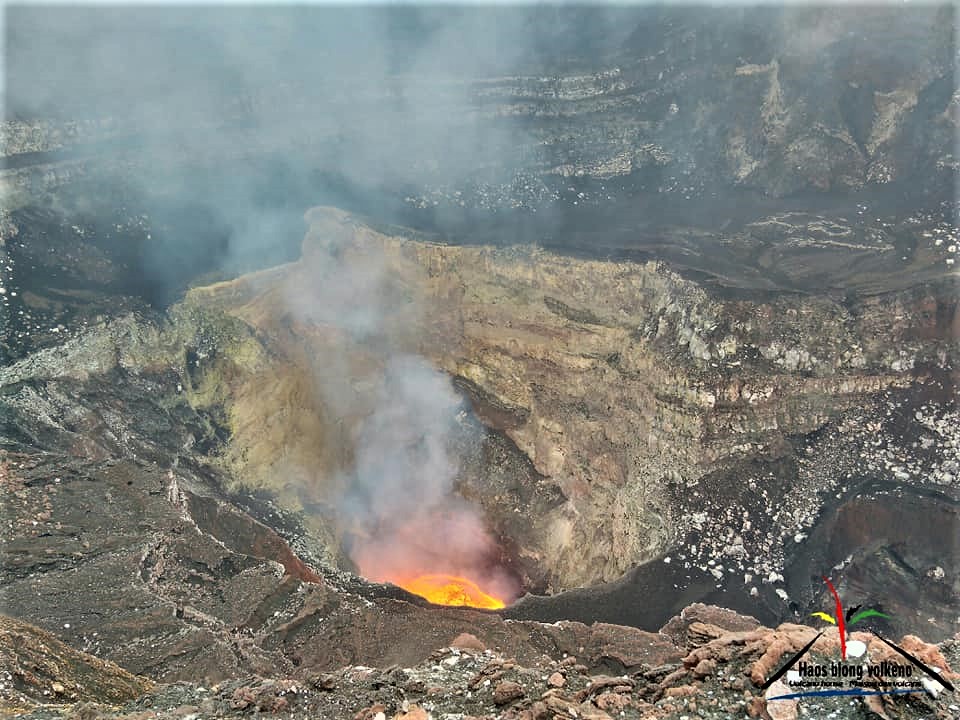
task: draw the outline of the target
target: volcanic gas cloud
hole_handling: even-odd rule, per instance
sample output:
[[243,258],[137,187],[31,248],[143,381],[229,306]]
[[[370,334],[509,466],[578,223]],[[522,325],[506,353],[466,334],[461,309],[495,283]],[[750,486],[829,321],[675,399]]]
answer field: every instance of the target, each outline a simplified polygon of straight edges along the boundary
[[[329,211],[315,210],[307,214],[312,227],[304,244],[303,274],[288,290],[288,301],[298,320],[346,339],[334,347],[353,346],[367,359],[362,384],[357,382],[357,370],[336,350],[321,365],[316,383],[323,403],[337,419],[357,418],[348,433],[351,462],[343,471],[336,511],[344,537],[344,546],[362,576],[374,581],[393,583],[438,604],[498,608],[518,596],[517,582],[499,564],[500,550],[476,507],[454,493],[459,464],[451,450],[453,434],[467,409],[447,376],[431,366],[426,360],[408,351],[421,309],[402,288],[396,288],[388,264],[374,247],[353,236],[342,219],[330,219]],[[363,384],[362,400],[351,388]]]
[[355,474],[343,506],[355,533],[349,553],[363,575],[372,580],[394,583],[439,604],[497,608],[515,596],[517,588],[511,578],[495,564],[499,549],[475,508],[452,493],[458,465],[449,451],[450,434],[464,408],[449,379],[420,358],[403,356],[391,358],[384,371],[375,410],[364,422],[355,447]]

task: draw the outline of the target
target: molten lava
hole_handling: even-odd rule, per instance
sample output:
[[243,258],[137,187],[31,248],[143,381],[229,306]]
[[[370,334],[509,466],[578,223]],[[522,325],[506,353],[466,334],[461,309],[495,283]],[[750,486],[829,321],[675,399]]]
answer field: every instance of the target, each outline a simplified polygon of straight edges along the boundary
[[438,605],[465,606],[487,609],[499,609],[505,607],[505,602],[484,592],[476,583],[466,578],[452,575],[440,574],[427,574],[403,581],[394,583],[410,592],[426,599],[430,602]]

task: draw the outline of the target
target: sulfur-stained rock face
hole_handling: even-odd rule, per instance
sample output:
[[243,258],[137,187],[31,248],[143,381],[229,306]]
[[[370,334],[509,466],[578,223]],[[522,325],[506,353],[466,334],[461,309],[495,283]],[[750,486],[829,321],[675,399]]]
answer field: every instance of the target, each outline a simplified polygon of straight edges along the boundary
[[[305,434],[252,421],[249,435],[242,430],[250,416],[242,402],[267,412],[263,398],[283,398],[292,423],[297,403],[263,378],[310,378],[334,350],[350,359],[358,408],[369,407],[362,387],[376,381],[379,350],[345,340],[322,316],[323,279],[376,265],[379,273],[364,292],[376,294],[390,344],[428,357],[469,396],[474,411],[488,428],[509,439],[510,450],[533,468],[506,494],[489,477],[490,465],[466,466],[460,493],[481,503],[492,522],[519,544],[518,553],[532,557],[553,590],[615,579],[632,567],[662,554],[681,534],[698,503],[681,501],[711,469],[760,455],[772,458],[790,456],[789,438],[815,431],[886,392],[911,387],[936,374],[952,358],[953,304],[933,289],[916,289],[844,303],[821,297],[774,295],[757,300],[723,299],[660,264],[583,260],[548,253],[444,246],[381,234],[332,209],[311,210],[301,261],[277,270],[190,292],[188,304],[223,310],[248,322],[287,363],[252,373],[229,411],[241,420],[227,456],[258,458],[281,434],[288,453],[308,452],[322,478],[342,462],[327,449],[343,443],[331,440],[321,406],[315,431]],[[260,486],[274,484],[257,465],[238,469],[247,482]],[[521,501],[533,523],[525,526],[504,521]],[[796,517],[797,527],[814,520],[817,511],[809,507]],[[805,494],[826,488],[825,481],[809,480]],[[312,492],[321,504],[325,490],[314,481]],[[340,416],[341,439],[351,420]]]

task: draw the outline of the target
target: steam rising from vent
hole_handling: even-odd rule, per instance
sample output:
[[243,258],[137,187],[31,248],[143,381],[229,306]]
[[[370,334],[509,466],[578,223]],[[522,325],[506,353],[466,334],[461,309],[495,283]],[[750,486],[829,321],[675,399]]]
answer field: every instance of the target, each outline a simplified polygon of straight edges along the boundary
[[474,508],[451,494],[457,471],[457,461],[448,453],[449,436],[463,408],[448,379],[416,357],[399,357],[389,360],[376,411],[363,423],[356,451],[356,479],[346,499],[345,510],[360,533],[350,553],[363,574],[372,579],[403,584],[428,572],[467,577],[500,597],[512,597],[517,589],[509,578],[490,563],[496,557],[497,547]]
[[[475,507],[454,493],[459,464],[452,450],[453,436],[467,410],[448,377],[412,351],[420,308],[405,287],[398,287],[377,241],[366,241],[361,230],[352,231],[347,216],[334,210],[318,208],[307,213],[310,230],[304,243],[303,266],[307,271],[287,287],[285,301],[296,319],[336,338],[321,357],[313,359],[321,404],[349,426],[342,438],[349,447],[349,459],[342,471],[335,511],[345,536],[345,548],[362,575],[370,579],[413,588],[413,581],[423,576],[440,575],[463,577],[498,598],[512,599],[517,593],[517,583],[499,565],[499,549]],[[347,355],[367,358],[364,368],[344,361]],[[484,605],[462,595],[459,604]]]

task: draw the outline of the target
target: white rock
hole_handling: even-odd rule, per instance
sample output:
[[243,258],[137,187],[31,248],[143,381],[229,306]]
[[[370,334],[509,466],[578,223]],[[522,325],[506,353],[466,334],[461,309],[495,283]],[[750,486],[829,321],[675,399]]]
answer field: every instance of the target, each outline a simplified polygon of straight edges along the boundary
[[848,656],[858,658],[863,656],[866,651],[867,647],[864,642],[857,640],[851,640],[846,643],[846,648]]
[[776,680],[767,690],[764,697],[767,701],[766,710],[772,720],[796,720],[798,713],[797,707],[798,703],[798,699],[781,700],[771,699],[780,696],[792,694],[793,690],[782,680]]
[[921,677],[921,685],[928,694],[934,698],[937,698],[945,687],[941,683],[926,676]]

